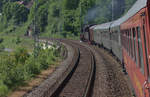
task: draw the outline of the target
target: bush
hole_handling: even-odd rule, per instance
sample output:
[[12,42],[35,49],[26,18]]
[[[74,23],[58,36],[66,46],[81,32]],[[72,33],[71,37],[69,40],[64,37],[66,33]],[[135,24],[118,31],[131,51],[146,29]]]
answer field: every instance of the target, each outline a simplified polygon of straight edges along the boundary
[[14,25],[22,23],[27,21],[29,11],[25,6],[21,5],[17,4],[19,3],[13,2],[15,3],[9,2],[5,4],[3,8],[3,15],[4,13],[3,18],[5,21],[6,22],[10,22],[12,19],[13,23],[14,24],[16,24]]
[[16,61],[16,63],[20,63],[24,64],[25,62],[29,57],[28,51],[26,49],[22,48],[17,48],[14,54]]
[[[5,57],[0,56],[0,97],[5,97],[5,93],[6,94],[9,92],[7,91],[15,88],[13,87],[17,87],[17,86],[22,84],[26,81],[25,80],[31,79],[30,78],[35,76],[35,75],[40,73],[42,71],[40,70],[46,69],[52,64],[56,61],[56,55],[55,57],[56,50],[54,49],[48,49],[48,48],[44,50],[45,49],[39,49],[39,55],[36,57],[32,56],[34,55],[29,55],[26,49],[22,48],[19,48],[14,52],[8,56],[9,55],[3,56]],[[2,59],[4,60],[1,60]]]
[[16,40],[16,44],[22,43],[21,42],[21,41],[20,37],[17,37]]
[[5,97],[8,91],[8,87],[4,84],[2,80],[0,80],[0,97]]
[[1,44],[0,47],[0,52],[4,51],[5,48],[3,44]]
[[[25,75],[24,77],[25,71],[25,69],[23,65],[22,64],[18,64],[13,68],[12,69],[11,76],[11,80],[14,85],[11,85],[14,86],[21,84],[25,81]],[[16,84],[14,84],[14,83],[15,83]]]
[[2,43],[4,39],[2,38],[0,38],[0,43]]
[[39,61],[34,59],[32,56],[31,58],[30,58],[26,61],[25,66],[26,70],[30,76],[34,76],[35,74],[39,74],[40,72],[40,66],[41,68]]

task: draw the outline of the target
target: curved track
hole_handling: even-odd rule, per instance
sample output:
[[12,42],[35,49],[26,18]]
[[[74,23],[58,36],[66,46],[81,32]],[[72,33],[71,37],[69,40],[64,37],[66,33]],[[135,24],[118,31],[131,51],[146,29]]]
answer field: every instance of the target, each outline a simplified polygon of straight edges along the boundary
[[75,50],[77,54],[78,51],[79,53],[78,60],[75,65],[74,67],[67,77],[61,85],[55,92],[51,97],[89,97],[92,93],[92,85],[94,80],[95,70],[95,61],[93,53],[89,50],[91,49],[86,48],[86,47],[72,41],[65,40],[61,40],[67,44],[71,45]]
[[[129,88],[126,78],[121,70],[122,70],[120,64],[103,49],[92,46],[87,45],[78,41],[66,40],[57,40],[59,41],[66,44],[71,46],[73,48],[70,52],[74,52],[68,62],[64,65],[62,66],[66,66],[66,64],[68,64],[66,70],[65,68],[65,72],[61,73],[61,74],[60,78],[56,79],[54,76],[54,78],[51,80],[46,81],[46,83],[38,89],[35,89],[36,91],[30,94],[33,94],[30,96],[24,96],[27,97],[132,97],[132,94]],[[53,84],[48,86],[48,84],[50,84],[53,79],[57,81]],[[58,76],[58,73],[54,74]]]
[[87,46],[85,47],[92,49],[90,50],[94,53],[95,59],[96,69],[95,78],[92,96],[90,97],[134,97],[132,91],[132,87],[130,82],[128,78],[128,76],[125,76],[121,65],[117,61],[114,56],[113,56],[107,51],[105,49],[90,45],[88,45],[84,43],[81,44]]

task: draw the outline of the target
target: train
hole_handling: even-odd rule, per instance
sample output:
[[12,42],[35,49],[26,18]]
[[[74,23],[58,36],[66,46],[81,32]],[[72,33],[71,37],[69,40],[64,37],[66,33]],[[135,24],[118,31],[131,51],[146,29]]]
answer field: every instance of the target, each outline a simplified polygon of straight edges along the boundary
[[118,19],[107,23],[89,26],[86,26],[84,31],[83,32],[80,36],[81,40],[87,41],[88,43],[97,45],[102,46],[114,54],[122,64],[125,68],[128,74],[132,84],[136,97],[150,97],[150,0],[137,0],[135,3],[129,10],[125,15]]

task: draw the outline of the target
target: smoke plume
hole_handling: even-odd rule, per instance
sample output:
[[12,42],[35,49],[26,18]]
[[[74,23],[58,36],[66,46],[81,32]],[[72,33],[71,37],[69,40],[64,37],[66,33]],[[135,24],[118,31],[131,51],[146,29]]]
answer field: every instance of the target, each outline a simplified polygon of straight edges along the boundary
[[[99,23],[107,22],[112,20],[112,16],[112,14],[114,18],[113,19],[116,19],[120,17],[124,12],[124,8],[125,4],[124,0],[113,0],[113,2],[111,1],[112,2],[108,2],[106,3],[107,0],[105,1],[102,2],[102,1],[97,4],[92,8],[89,9],[86,15],[84,20],[84,24],[91,23],[95,23],[95,20],[98,24]],[[113,7],[112,5],[113,3]],[[112,13],[113,11],[113,15]]]

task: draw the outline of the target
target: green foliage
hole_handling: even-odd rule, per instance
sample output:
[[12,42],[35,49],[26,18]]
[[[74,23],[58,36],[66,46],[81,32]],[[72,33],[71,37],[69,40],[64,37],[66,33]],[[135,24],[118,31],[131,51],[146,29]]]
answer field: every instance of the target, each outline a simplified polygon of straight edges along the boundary
[[126,4],[125,8],[126,6],[125,12],[127,12],[136,1],[137,0],[125,0],[125,6]]
[[[38,2],[34,2],[33,6],[30,11],[29,18],[28,22],[29,21],[33,21],[30,23],[33,24],[34,23],[38,29],[35,29],[39,31],[37,32],[44,32],[46,25],[47,27],[48,15],[47,2],[49,1],[45,0],[38,0]],[[36,22],[35,20],[36,18]]]
[[26,69],[29,76],[34,76],[35,74],[39,74],[41,69],[40,67],[41,65],[37,59],[34,59],[33,55],[32,57],[31,57],[26,61],[25,66]]
[[46,31],[44,32],[49,32],[51,34],[58,33],[62,31],[62,26],[63,20],[61,10],[62,10],[61,5],[61,3],[57,0],[56,1],[50,2],[48,6],[49,6],[48,9],[48,24],[46,28]]
[[74,32],[74,28],[73,24],[75,20],[74,13],[73,15],[74,11],[73,10],[69,11],[70,10],[66,10],[65,12],[64,10],[64,19],[65,19],[64,23],[64,27],[63,27],[65,31],[69,32],[70,31]]
[[46,5],[41,5],[43,6],[40,6],[38,11],[37,14],[38,15],[37,20],[38,27],[40,28],[40,32],[43,32],[45,28],[46,24],[47,26],[48,17],[47,19],[48,15],[48,11]]
[[17,37],[16,40],[16,44],[22,43],[21,42],[21,41],[20,37]]
[[5,4],[3,8],[3,14],[2,12],[3,16],[2,18],[6,21],[3,22],[9,22],[11,19],[13,22],[13,24],[19,24],[26,21],[28,16],[29,11],[28,10],[27,8],[22,5],[20,5],[17,3],[11,3],[9,2]]
[[5,40],[2,38],[0,38],[0,44]]
[[26,49],[22,48],[18,48],[14,53],[14,56],[16,60],[16,63],[19,63],[24,64],[25,62],[29,57],[29,55]]
[[[55,49],[56,48],[46,49],[42,49],[42,47],[39,51],[39,55],[35,58],[33,54],[29,54],[27,50],[23,48],[18,48],[11,54],[2,56],[1,54],[0,59],[0,97],[4,97],[7,96],[8,91],[10,91],[14,89],[14,88],[19,86],[20,85],[24,84],[26,80],[29,80],[30,78],[35,76],[35,75],[40,73],[42,69],[43,70],[46,69],[55,63],[57,59],[58,56],[59,58],[59,50]],[[57,51],[57,56],[55,55],[56,53]]]
[[[76,36],[75,37],[79,35],[82,27],[86,24],[100,24],[106,22],[112,21],[112,0],[36,0],[36,3],[35,1],[30,9],[27,9],[24,5],[20,5],[15,2],[18,1],[23,1],[21,0],[1,0],[0,3],[0,13],[2,10],[2,16],[0,16],[0,31],[2,31],[6,33],[14,32],[21,33],[26,33],[28,29],[29,28],[34,29],[34,24],[36,27],[35,31],[41,34],[39,35],[47,35],[50,37],[55,36],[72,37]],[[114,5],[113,12],[114,16],[113,20],[114,20],[120,17],[133,5],[136,0],[114,0]],[[32,0],[24,0],[26,5],[28,3]]]
[[2,44],[0,44],[0,52],[2,52],[5,48],[6,47]]
[[5,46],[5,48],[6,48],[14,50],[16,48],[23,47],[21,48],[26,48],[31,51],[33,50],[33,48],[34,40],[29,38],[21,37],[12,35],[4,34],[0,34],[0,40],[2,37],[3,41],[4,42],[0,43],[1,44]]
[[78,8],[80,0],[64,0],[64,8],[67,10],[73,10],[77,8]]
[[8,91],[8,87],[4,84],[2,80],[0,80],[0,97],[4,97],[7,93]]

